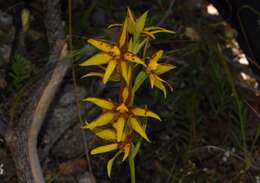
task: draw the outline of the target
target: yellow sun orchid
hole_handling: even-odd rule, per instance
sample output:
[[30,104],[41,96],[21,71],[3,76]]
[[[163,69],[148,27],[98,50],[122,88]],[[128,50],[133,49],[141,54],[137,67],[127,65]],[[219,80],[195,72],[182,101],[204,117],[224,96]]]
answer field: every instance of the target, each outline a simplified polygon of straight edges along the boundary
[[110,141],[113,143],[101,146],[95,148],[90,152],[92,155],[104,153],[116,150],[118,150],[118,152],[108,161],[107,166],[107,173],[110,178],[111,175],[111,171],[113,163],[117,156],[118,156],[122,153],[124,153],[122,161],[125,161],[128,157],[131,150],[132,145],[131,144],[131,136],[126,134],[127,133],[122,134],[122,139],[118,143],[115,130],[111,129],[102,129],[94,131],[97,136],[105,140]]
[[149,77],[151,88],[156,87],[163,91],[165,98],[167,95],[166,89],[163,83],[167,84],[170,88],[171,88],[169,84],[158,76],[159,75],[163,74],[175,68],[176,67],[170,64],[159,64],[158,61],[162,56],[163,54],[163,50],[159,50],[153,54],[149,60],[148,66],[146,68],[146,72]]
[[[127,25],[128,23],[127,29],[129,33],[133,34],[138,33],[136,34],[141,34],[141,33],[149,37],[149,38],[156,39],[155,34],[160,33],[168,33],[175,34],[175,32],[158,26],[151,26],[145,27],[145,24],[148,13],[148,11],[147,11],[140,16],[140,17],[136,19],[134,14],[133,13],[130,8],[127,9],[128,13],[127,20]],[[108,26],[108,29],[115,27],[122,26],[122,24],[112,24]]]
[[103,113],[101,115],[91,122],[83,126],[83,128],[86,128],[92,130],[98,127],[100,127],[108,124],[112,124],[113,128],[116,130],[117,134],[117,140],[119,143],[122,139],[123,133],[124,133],[124,129],[127,128],[131,129],[148,141],[150,141],[149,140],[143,127],[139,119],[139,117],[149,117],[161,120],[159,116],[155,113],[145,108],[137,107],[131,107],[124,103],[118,104],[112,102],[104,99],[90,97],[83,100],[89,102],[93,103],[99,107],[103,108]]
[[88,43],[89,43],[97,48],[101,51],[80,64],[80,66],[85,66],[100,65],[107,64],[107,65],[103,78],[103,84],[107,83],[111,76],[114,72],[117,66],[120,71],[121,71],[122,77],[126,80],[127,80],[128,70],[128,62],[139,64],[146,66],[144,62],[144,61],[134,54],[125,50],[125,45],[127,42],[127,22],[125,19],[122,29],[117,45],[113,45],[103,41],[95,39],[88,39]]
[[[111,171],[114,161],[119,155],[123,155],[123,161],[128,158],[130,168],[131,182],[135,182],[135,165],[134,161],[141,145],[142,139],[150,142],[146,132],[147,120],[142,120],[145,118],[153,118],[161,121],[160,117],[155,113],[146,108],[138,107],[134,105],[136,93],[146,79],[150,79],[151,88],[156,87],[163,91],[166,98],[166,89],[164,84],[169,84],[158,76],[171,70],[176,67],[174,65],[157,63],[164,53],[161,49],[151,56],[147,63],[145,62],[149,51],[151,40],[156,38],[155,34],[162,32],[169,33],[175,32],[156,26],[145,26],[148,10],[139,17],[137,19],[129,8],[127,14],[122,24],[113,24],[108,28],[120,25],[121,29],[116,42],[112,44],[104,40],[92,39],[86,41],[100,51],[80,64],[80,66],[97,66],[102,70],[95,70],[84,75],[82,78],[89,77],[101,77],[105,85],[109,81],[120,81],[120,89],[117,103],[109,100],[93,97],[89,97],[82,100],[94,104],[102,109],[101,114],[96,118],[83,126],[82,128],[90,130],[97,136],[109,142],[93,149],[89,152],[93,155],[114,151],[117,151],[112,158],[107,162],[107,171],[109,178],[111,175]],[[143,66],[141,71],[135,64],[139,64]],[[142,55],[142,60],[137,55]]]
[[156,26],[151,26],[145,27],[146,18],[147,18],[148,11],[147,11],[140,16],[140,17],[136,19],[130,8],[128,8],[128,31],[133,34],[136,33],[142,33],[153,39],[156,39],[155,34],[164,32],[165,33],[175,33],[174,31],[168,30],[164,28]]

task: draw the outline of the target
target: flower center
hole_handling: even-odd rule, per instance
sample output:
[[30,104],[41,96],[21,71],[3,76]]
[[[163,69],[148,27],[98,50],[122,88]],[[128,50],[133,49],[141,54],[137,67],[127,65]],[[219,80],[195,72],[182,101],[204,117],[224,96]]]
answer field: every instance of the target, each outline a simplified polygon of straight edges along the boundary
[[119,48],[116,46],[111,46],[111,50],[109,52],[110,55],[114,57],[120,56],[121,52]]
[[158,65],[158,63],[156,62],[151,62],[149,65],[149,69],[152,70],[152,71],[157,69]]
[[124,103],[123,103],[117,107],[116,110],[120,112],[121,113],[129,112],[128,111],[128,109]]

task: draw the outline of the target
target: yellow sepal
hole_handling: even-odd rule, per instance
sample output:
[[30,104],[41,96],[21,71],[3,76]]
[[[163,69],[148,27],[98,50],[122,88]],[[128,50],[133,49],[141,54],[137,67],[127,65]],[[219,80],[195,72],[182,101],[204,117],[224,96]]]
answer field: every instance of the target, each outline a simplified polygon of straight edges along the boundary
[[166,89],[163,83],[161,82],[163,81],[157,80],[156,79],[154,85],[158,88],[163,92],[165,99],[167,96],[167,94]]
[[146,12],[141,15],[136,21],[136,23],[135,28],[137,33],[141,33],[143,31],[145,24],[148,12],[147,10]]
[[124,54],[124,59],[130,62],[131,62],[143,65],[143,66],[147,66],[146,65],[144,62],[144,61],[134,54],[129,52],[128,52]]
[[117,61],[116,60],[112,60],[108,63],[103,79],[103,83],[106,84],[110,78],[110,77],[114,71],[117,64]]
[[128,27],[127,25],[128,29],[128,33],[129,32],[132,34],[136,33],[135,32],[135,23],[136,25],[134,15],[129,7],[127,10],[128,12],[128,16],[127,21]]
[[149,74],[149,77],[151,88],[155,87],[154,86],[154,84],[156,79],[154,75],[155,74]]
[[150,59],[149,62],[148,66],[150,70],[156,70],[158,66],[158,60],[162,57],[163,53],[163,50],[158,50],[160,51],[155,52]]
[[122,151],[117,152],[113,157],[113,158],[110,159],[107,164],[107,173],[110,178],[111,176],[111,172],[113,164],[114,161],[121,152]]
[[98,53],[88,59],[79,65],[81,66],[85,66],[98,65],[107,64],[109,61],[110,60],[112,59],[112,56],[108,55],[107,53],[102,52]]
[[108,26],[107,29],[110,29],[116,27],[121,27],[123,25],[121,24],[112,24]]
[[106,145],[97,147],[92,150],[91,151],[91,155],[97,154],[104,153],[118,149],[118,145],[117,143],[113,143],[113,144]]
[[156,119],[161,120],[159,116],[155,113],[145,108],[135,107],[131,109],[131,112],[136,116],[147,117],[151,117]]
[[89,97],[84,99],[81,101],[85,101],[93,103],[98,106],[104,109],[111,110],[116,106],[111,102],[107,100],[99,98],[91,97]]
[[132,128],[135,132],[136,132],[146,140],[149,142],[150,142],[150,141],[146,134],[144,129],[136,118],[132,117],[131,116],[129,120]]
[[89,73],[84,75],[80,78],[92,77],[96,77],[94,76],[98,77],[102,77],[105,75],[103,73],[97,72],[91,72]]
[[122,141],[122,137],[124,129],[125,123],[125,118],[123,117],[119,117],[119,118],[114,124],[113,122],[113,126],[116,130],[117,134],[116,133],[117,137],[117,141],[119,142]]
[[102,51],[110,54],[114,56],[119,56],[120,54],[120,50],[117,46],[106,43],[106,42],[94,39],[88,39],[88,43],[89,43]]
[[154,72],[158,75],[164,74],[165,73],[175,68],[176,68],[176,66],[169,64],[159,64],[157,67],[157,68]]
[[97,127],[103,126],[111,122],[112,122],[113,118],[114,120],[115,114],[111,112],[106,112],[102,114],[97,118],[93,121],[89,123],[82,127],[85,128],[89,129],[91,130]]
[[109,129],[94,129],[94,133],[97,134],[95,135],[105,140],[108,140],[113,141],[117,139],[117,136],[115,130]]
[[126,18],[123,24],[122,30],[119,40],[119,48],[122,48],[125,44],[127,40],[127,20]]

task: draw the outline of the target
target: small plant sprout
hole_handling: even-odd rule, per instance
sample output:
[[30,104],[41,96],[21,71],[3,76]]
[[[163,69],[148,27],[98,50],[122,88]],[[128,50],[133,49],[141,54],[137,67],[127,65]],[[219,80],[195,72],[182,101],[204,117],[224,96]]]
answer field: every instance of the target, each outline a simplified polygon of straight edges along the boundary
[[166,98],[167,94],[166,86],[172,89],[168,83],[161,78],[161,75],[176,67],[169,64],[158,63],[163,54],[163,50],[156,51],[151,57],[147,55],[151,39],[156,39],[155,34],[160,33],[175,33],[164,28],[154,26],[146,27],[145,24],[148,10],[137,19],[128,7],[128,14],[122,24],[113,24],[108,28],[120,27],[121,31],[116,42],[112,44],[102,40],[94,39],[88,39],[88,43],[95,47],[100,51],[79,65],[82,66],[97,66],[104,71],[97,71],[88,73],[82,77],[101,77],[104,84],[111,82],[119,82],[121,87],[118,96],[118,102],[114,102],[109,99],[105,99],[90,97],[83,99],[83,101],[92,103],[104,110],[99,117],[83,126],[84,129],[89,129],[99,137],[108,142],[108,144],[94,148],[90,153],[93,155],[113,151],[117,151],[112,158],[108,162],[107,167],[107,171],[109,178],[111,175],[111,171],[114,160],[120,155],[123,155],[122,160],[129,160],[131,179],[132,183],[135,182],[135,170],[134,159],[140,147],[142,138],[149,142],[150,141],[146,133],[146,129],[148,118],[152,118],[161,122],[159,115],[153,112],[146,107],[134,106],[135,93],[139,89],[146,79],[149,79],[151,88],[155,87],[161,90]]

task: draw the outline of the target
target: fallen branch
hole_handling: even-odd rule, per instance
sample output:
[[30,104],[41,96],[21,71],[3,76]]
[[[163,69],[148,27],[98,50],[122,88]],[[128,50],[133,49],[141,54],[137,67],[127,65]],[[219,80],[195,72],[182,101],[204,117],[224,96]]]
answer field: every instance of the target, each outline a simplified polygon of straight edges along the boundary
[[1,118],[0,120],[0,136],[4,138],[5,139],[8,127],[7,126],[3,120]]
[[6,140],[11,152],[15,163],[19,182],[26,183],[43,183],[45,182],[38,157],[37,146],[38,135],[49,107],[65,76],[71,64],[70,58],[65,58],[66,55],[67,45],[64,40],[64,32],[61,19],[60,0],[44,1],[46,11],[45,16],[45,21],[48,39],[50,46],[50,52],[51,54],[48,65],[43,69],[45,72],[42,79],[37,83],[35,88],[32,92],[32,96],[30,96],[30,101],[23,113],[17,122],[15,129],[8,134]]

